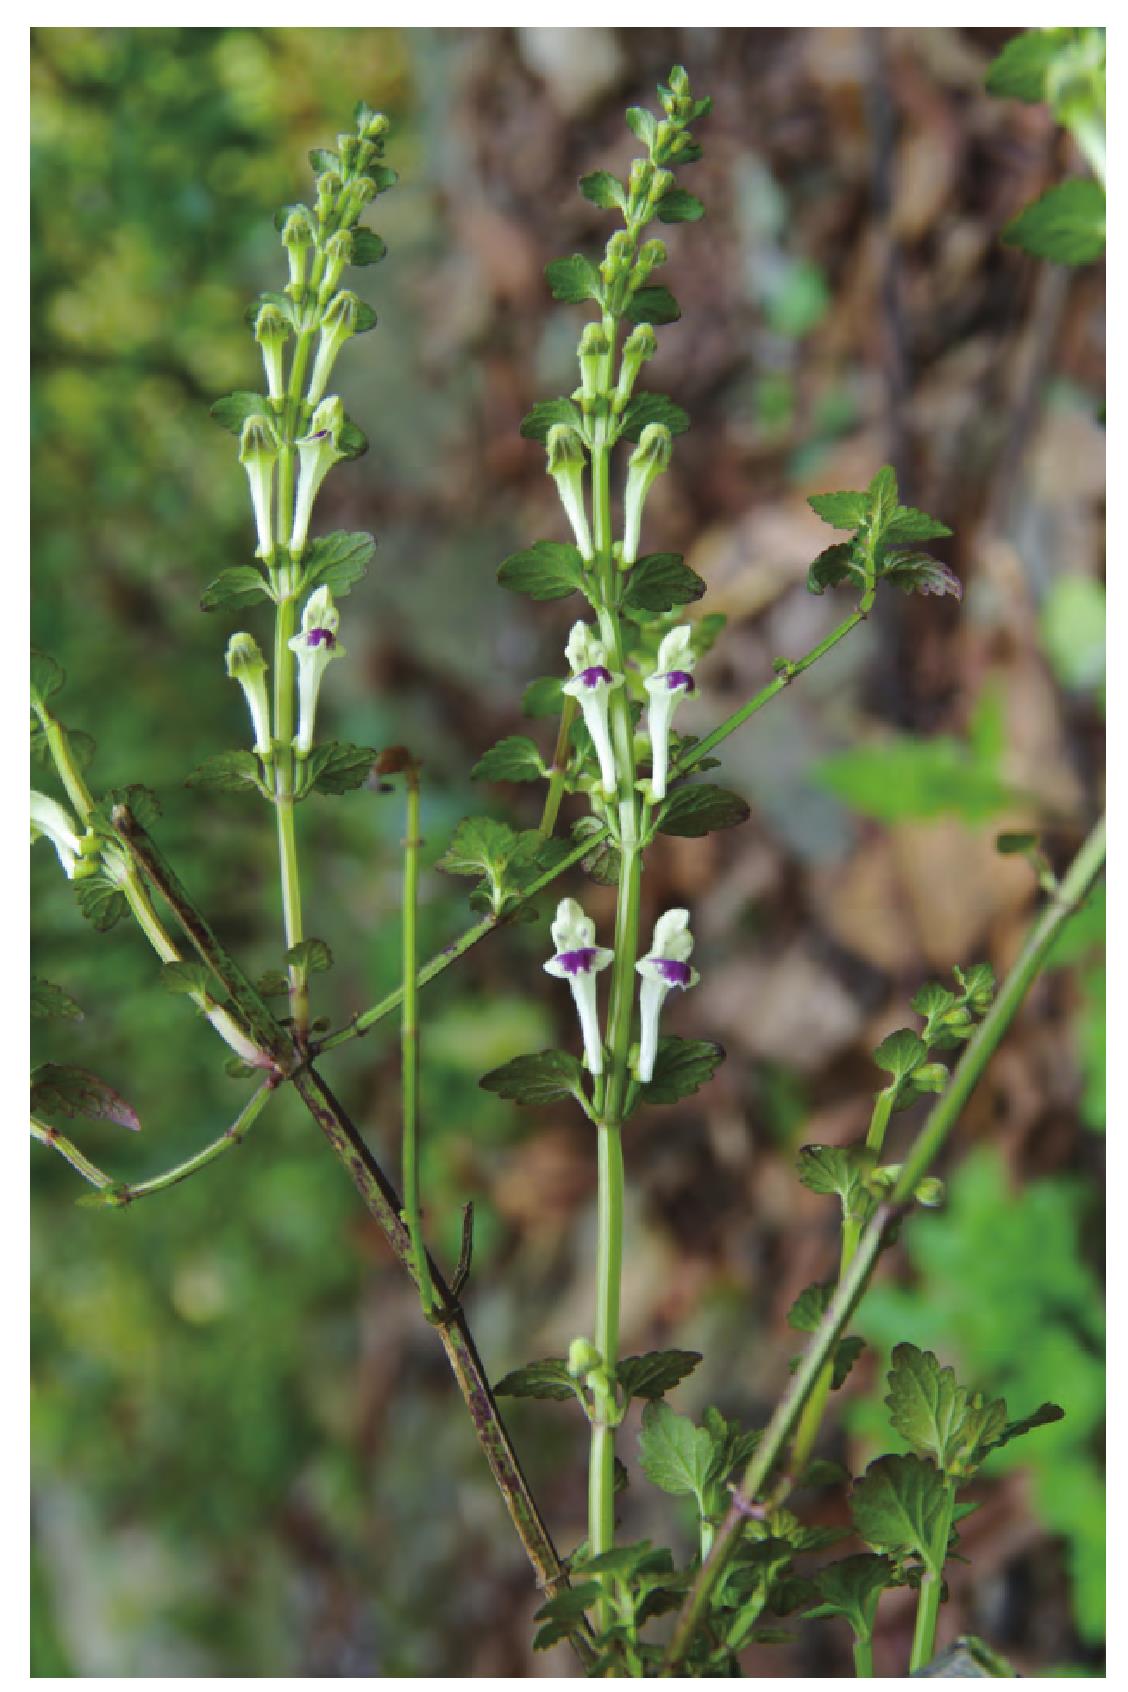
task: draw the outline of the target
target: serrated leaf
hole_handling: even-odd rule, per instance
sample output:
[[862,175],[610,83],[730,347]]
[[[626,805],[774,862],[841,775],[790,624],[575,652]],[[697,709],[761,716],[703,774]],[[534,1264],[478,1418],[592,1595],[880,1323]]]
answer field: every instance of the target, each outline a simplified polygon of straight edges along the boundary
[[899,492],[896,474],[892,466],[886,465],[878,470],[871,482],[867,491],[869,507],[868,520],[869,532],[878,537],[884,537],[887,528],[899,509]]
[[254,984],[256,992],[263,998],[283,997],[288,995],[290,987],[288,977],[279,970],[268,970],[258,977]]
[[496,1396],[526,1397],[564,1401],[579,1394],[578,1384],[569,1373],[566,1359],[550,1358],[536,1361],[512,1371],[496,1383],[493,1390]]
[[1006,1407],[1002,1399],[991,1402],[959,1385],[952,1367],[941,1367],[935,1354],[904,1342],[893,1349],[888,1380],[889,1392],[885,1400],[893,1427],[920,1456],[928,1457],[944,1472],[965,1474],[978,1463],[972,1457],[981,1446],[988,1450],[1006,1426]]
[[554,298],[567,303],[580,303],[589,299],[602,302],[603,287],[598,268],[582,254],[574,254],[569,257],[553,260],[546,266],[545,275]]
[[813,1609],[803,1612],[806,1619],[841,1616],[848,1621],[857,1640],[866,1644],[871,1639],[881,1593],[895,1581],[895,1567],[885,1558],[869,1553],[861,1553],[830,1564],[815,1572],[813,1580],[821,1602]]
[[176,961],[162,965],[160,975],[161,986],[167,991],[177,994],[190,994],[197,993],[211,996],[211,972],[202,962]]
[[884,529],[883,538],[887,545],[895,545],[951,536],[952,531],[948,526],[918,509],[900,505]]
[[1026,207],[1004,227],[1001,238],[1006,245],[1017,246],[1037,257],[1068,265],[1080,265],[1092,262],[1104,253],[1106,236],[1106,204],[1104,191],[1094,179],[1076,178],[1051,187],[1037,201]]
[[643,1413],[639,1445],[640,1467],[654,1486],[669,1494],[695,1496],[701,1508],[714,1454],[713,1436],[708,1429],[697,1427],[689,1417],[679,1415],[662,1401],[648,1403]]
[[809,1284],[801,1291],[788,1311],[786,1319],[788,1326],[797,1332],[812,1333],[817,1330],[828,1308],[835,1289],[833,1282]]
[[640,1087],[639,1102],[646,1105],[672,1104],[692,1095],[711,1078],[725,1058],[724,1048],[718,1042],[703,1040],[684,1040],[674,1036],[664,1036],[659,1039],[652,1080]]
[[847,1213],[855,1206],[861,1193],[865,1192],[865,1180],[875,1160],[875,1155],[863,1146],[838,1146],[810,1144],[800,1148],[797,1161],[798,1179],[807,1189],[823,1196],[838,1196]]
[[319,938],[311,937],[302,940],[288,949],[285,955],[287,965],[308,975],[328,972],[332,968],[333,960],[331,949],[325,941]]
[[676,789],[667,800],[659,814],[656,826],[661,833],[680,837],[697,838],[715,831],[740,825],[750,817],[750,807],[743,799],[727,790],[711,784],[699,784]]
[[527,736],[516,735],[506,737],[489,749],[471,770],[471,780],[526,782],[541,780],[547,773],[541,755],[535,743]]
[[543,1623],[533,1639],[533,1649],[543,1650],[567,1637],[584,1616],[587,1609],[591,1608],[602,1596],[602,1587],[594,1581],[570,1587],[549,1601],[536,1612],[535,1619]]
[[864,491],[840,491],[807,496],[807,503],[821,520],[837,529],[855,531],[865,525],[869,512],[869,499]]
[[910,552],[887,556],[880,573],[883,580],[891,581],[907,593],[917,592],[924,596],[950,596],[958,600],[962,599],[962,582],[948,565],[926,553]]
[[608,171],[598,170],[580,178],[578,185],[583,196],[600,209],[611,210],[617,209],[626,211],[627,197],[623,184]]
[[689,192],[676,188],[668,191],[659,202],[657,208],[657,216],[660,221],[667,224],[696,221],[704,216],[705,208],[701,200]]
[[860,583],[864,576],[864,569],[857,557],[854,542],[834,544],[818,555],[809,567],[806,586],[809,592],[820,596],[829,588],[835,587],[852,578]]
[[584,576],[582,557],[575,545],[541,540],[526,550],[512,555],[503,562],[498,572],[498,581],[511,591],[525,593],[537,601],[548,601],[564,597],[583,588]]
[[898,1086],[910,1076],[917,1067],[927,1060],[928,1050],[921,1039],[913,1030],[905,1028],[895,1031],[886,1037],[874,1051],[873,1058],[878,1067],[893,1076],[894,1082]]
[[471,876],[498,875],[512,856],[517,844],[517,834],[506,824],[488,817],[469,817],[459,823],[445,852],[436,866],[450,874]]
[[625,1398],[659,1399],[690,1374],[702,1360],[702,1354],[694,1351],[672,1349],[623,1358],[617,1365],[616,1376]]
[[263,792],[258,759],[249,750],[234,750],[213,755],[196,768],[185,780],[185,786],[214,791],[235,792],[250,789]]
[[846,1335],[838,1342],[834,1350],[831,1377],[831,1391],[837,1391],[845,1383],[854,1365],[865,1348],[866,1342],[860,1336]]
[[969,1001],[978,1001],[981,1006],[989,1003],[995,992],[996,982],[994,970],[989,963],[982,962],[964,969],[959,966],[954,966],[953,973]]
[[387,250],[386,244],[378,234],[368,228],[358,226],[352,232],[352,252],[351,263],[358,267],[369,266],[379,262],[386,256]]
[[301,592],[322,585],[327,586],[335,597],[343,597],[362,579],[373,556],[377,544],[370,533],[338,531],[311,541],[307,550],[301,571]]
[[850,1500],[851,1513],[857,1533],[876,1550],[898,1557],[916,1554],[935,1575],[941,1574],[947,1548],[945,1526],[948,1519],[947,1485],[935,1465],[916,1455],[887,1455],[870,1464],[862,1478],[854,1486]]
[[104,875],[100,874],[74,882],[75,896],[83,917],[99,932],[107,932],[126,913],[127,903],[122,891]]
[[666,396],[654,393],[643,393],[635,396],[629,401],[622,414],[618,426],[618,433],[621,438],[637,443],[643,430],[652,423],[659,423],[666,427],[672,435],[680,435],[690,428],[689,414]]
[[1000,1449],[1012,1441],[1038,1428],[1063,1420],[1066,1413],[1060,1405],[1046,1401],[1027,1417],[1005,1423],[1001,1432],[976,1451],[976,1458],[979,1462],[992,1451]]
[[525,438],[545,443],[549,431],[554,425],[561,424],[572,427],[582,433],[584,429],[584,420],[579,408],[568,398],[556,398],[537,403],[525,417],[520,426],[520,434]]
[[671,553],[648,554],[637,560],[629,572],[623,602],[628,609],[659,613],[690,603],[702,597],[707,590],[707,583],[684,563],[680,555]]
[[919,989],[910,1002],[913,1010],[927,1020],[938,1019],[956,1006],[957,999],[955,994],[938,983],[927,983]]
[[[264,395],[247,391],[237,391],[219,399],[211,405],[209,414],[221,427],[236,436],[240,435],[246,419],[251,416],[270,415],[270,402]],[[250,309],[257,314],[258,302]]]
[[550,1049],[539,1053],[522,1055],[492,1070],[482,1077],[479,1084],[483,1089],[520,1104],[536,1106],[557,1102],[566,1097],[583,1097],[583,1074],[579,1061],[569,1053]]
[[564,700],[563,681],[559,676],[537,678],[530,682],[523,693],[521,707],[524,716],[535,719],[558,716],[562,709]]
[[303,777],[303,793],[311,791],[333,795],[340,795],[364,787],[379,753],[373,748],[332,741],[314,748],[305,763]]
[[29,678],[30,690],[32,702],[41,708],[45,707],[47,702],[65,683],[65,671],[50,655],[33,648],[30,655]]
[[30,986],[30,1014],[34,1019],[59,1018],[79,1021],[84,1019],[84,1013],[75,999],[62,988],[44,978],[32,975]]
[[252,566],[236,566],[223,571],[206,588],[200,598],[200,608],[206,613],[225,608],[239,608],[273,596],[261,572]]
[[988,70],[985,84],[988,91],[996,96],[1015,99],[1027,103],[1042,103],[1047,99],[1046,84],[1047,74],[1062,46],[1068,44],[1072,32],[1065,28],[1028,29],[1008,41]]
[[31,1109],[34,1114],[109,1121],[134,1131],[139,1130],[141,1125],[135,1111],[122,1097],[101,1078],[87,1070],[75,1067],[47,1063],[36,1067],[31,1076]]
[[677,321],[681,315],[681,309],[676,299],[666,287],[659,285],[647,285],[637,290],[628,300],[624,309],[624,316],[634,324],[646,323],[660,326]]

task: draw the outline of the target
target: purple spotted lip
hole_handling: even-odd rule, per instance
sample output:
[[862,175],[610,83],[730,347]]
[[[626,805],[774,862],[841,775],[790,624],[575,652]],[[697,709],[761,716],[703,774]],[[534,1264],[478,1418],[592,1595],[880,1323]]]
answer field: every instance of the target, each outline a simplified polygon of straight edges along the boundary
[[593,688],[602,683],[610,684],[612,679],[610,671],[605,667],[598,664],[587,668],[580,672],[580,679],[586,687]]
[[671,987],[687,988],[691,978],[691,969],[688,963],[670,959],[654,958],[649,961],[654,964],[663,980]]
[[559,953],[553,960],[562,967],[566,975],[574,976],[591,971],[597,954],[597,947],[587,947]]
[[311,647],[326,646],[331,650],[337,641],[332,631],[324,628],[315,628],[308,633],[307,640],[307,645]]
[[691,695],[695,690],[695,683],[691,673],[679,670],[670,670],[666,675],[667,688],[671,691],[681,688]]

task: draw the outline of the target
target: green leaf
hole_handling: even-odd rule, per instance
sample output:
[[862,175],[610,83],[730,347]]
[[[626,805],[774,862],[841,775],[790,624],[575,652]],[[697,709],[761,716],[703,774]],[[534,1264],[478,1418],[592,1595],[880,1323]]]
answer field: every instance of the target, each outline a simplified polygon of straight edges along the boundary
[[618,1363],[616,1373],[618,1382],[626,1399],[637,1398],[652,1400],[660,1399],[693,1371],[703,1359],[699,1352],[673,1349],[624,1358]]
[[261,572],[252,566],[236,566],[223,571],[207,587],[201,596],[200,607],[205,613],[227,608],[240,608],[256,602],[261,599],[272,599],[273,595]]
[[37,1067],[31,1074],[31,1111],[36,1114],[109,1121],[134,1131],[140,1130],[141,1125],[135,1111],[117,1092],[98,1076],[82,1068],[47,1063]]
[[175,961],[163,965],[160,974],[161,985],[167,991],[177,994],[189,994],[198,993],[213,997],[211,970],[201,962]]
[[636,324],[647,323],[660,326],[677,321],[681,315],[680,306],[670,291],[662,285],[647,285],[637,290],[628,300],[624,309],[624,317]]
[[660,423],[670,430],[671,435],[680,435],[690,428],[689,414],[666,396],[654,393],[641,393],[630,399],[622,414],[618,426],[618,437],[637,443],[643,430],[652,423]]
[[565,1401],[574,1396],[579,1396],[579,1383],[569,1374],[566,1359],[549,1358],[533,1362],[510,1372],[496,1383],[493,1390],[496,1396],[522,1397]]
[[1051,187],[1034,203],[1024,208],[1002,231],[1003,244],[1019,247],[1037,257],[1068,265],[1083,265],[1094,261],[1104,253],[1106,233],[1106,207],[1104,191],[1094,179],[1075,178]]
[[547,773],[541,755],[535,743],[527,736],[516,735],[506,737],[489,749],[471,770],[471,780],[526,782],[541,780]]
[[650,150],[654,148],[657,138],[657,120],[650,111],[642,107],[629,107],[625,113],[625,120],[635,137]]
[[214,755],[206,760],[186,778],[185,785],[212,791],[236,792],[251,788],[265,794],[257,758],[249,750],[234,750]]
[[254,984],[257,992],[264,999],[288,996],[290,984],[287,976],[278,970],[268,970],[258,977]]
[[629,609],[661,613],[702,598],[708,586],[676,553],[656,553],[639,558],[628,574],[623,603]]
[[556,398],[536,404],[523,420],[520,426],[520,434],[525,438],[545,442],[549,431],[555,424],[563,424],[574,428],[582,434],[584,427],[584,419],[578,407],[568,398]]
[[900,1558],[910,1554],[920,1557],[930,1571],[940,1576],[947,1551],[948,1493],[944,1479],[934,1464],[914,1455],[888,1455],[872,1463],[854,1487],[849,1501],[856,1532],[876,1550]]
[[846,1216],[854,1213],[867,1191],[865,1184],[876,1155],[863,1145],[843,1146],[808,1144],[799,1149],[797,1169],[800,1182],[811,1191],[824,1196],[838,1196]]
[[595,1605],[602,1595],[602,1587],[595,1581],[568,1588],[549,1601],[536,1612],[535,1619],[544,1623],[533,1638],[534,1650],[543,1650],[567,1637],[582,1620],[587,1609]]
[[318,938],[310,937],[302,940],[288,949],[285,955],[285,964],[307,976],[327,972],[332,968],[333,960],[331,949],[325,941]]
[[372,265],[379,262],[386,256],[387,248],[382,238],[373,231],[365,227],[358,226],[352,232],[352,257],[351,262],[354,266],[361,267]]
[[506,824],[488,817],[471,817],[460,821],[444,854],[438,861],[437,867],[449,874],[478,877],[499,875],[511,857],[517,844],[517,834]]
[[601,169],[581,177],[578,185],[583,196],[601,209],[610,210],[618,209],[625,212],[627,205],[627,196],[623,184],[609,172]]
[[75,999],[62,988],[38,976],[31,976],[30,1013],[33,1019],[41,1019],[54,1017],[80,1021],[84,1019],[84,1013]]
[[660,1105],[674,1103],[693,1094],[710,1079],[725,1058],[724,1048],[718,1042],[702,1040],[684,1040],[674,1036],[664,1036],[659,1039],[652,1080],[640,1087],[639,1102],[646,1105]]
[[957,1005],[957,995],[937,983],[927,983],[919,989],[910,1002],[913,1010],[928,1021],[938,1020]]
[[670,1494],[694,1496],[701,1507],[714,1456],[714,1439],[708,1428],[698,1428],[689,1417],[679,1415],[662,1401],[648,1403],[644,1410],[639,1444],[640,1464],[651,1484]]
[[924,596],[951,596],[958,601],[962,599],[962,582],[948,565],[926,553],[918,552],[888,554],[880,573],[881,579],[893,582],[906,593],[919,593]]
[[864,577],[864,568],[858,556],[854,542],[834,544],[818,555],[809,567],[807,577],[807,590],[819,596],[828,589],[852,578],[860,584]]
[[484,1075],[478,1084],[484,1089],[516,1103],[535,1106],[553,1103],[568,1097],[583,1098],[583,1075],[579,1061],[570,1054],[552,1049],[520,1056]]
[[1047,99],[1046,84],[1047,74],[1062,46],[1067,45],[1074,32],[1066,28],[1029,29],[1009,40],[987,71],[986,88],[993,95],[1020,100],[1026,103],[1042,103]]
[[64,685],[65,673],[60,665],[49,655],[33,648],[31,652],[29,678],[32,703],[41,708],[45,708],[48,700]]
[[893,466],[885,465],[874,476],[867,491],[869,505],[868,530],[877,537],[883,538],[890,523],[900,508],[897,478]]
[[358,425],[350,419],[346,419],[338,434],[337,441],[338,449],[346,459],[355,459],[367,453],[369,444],[367,438]]
[[582,254],[575,254],[569,257],[553,260],[546,266],[545,275],[554,298],[567,303],[580,303],[589,299],[602,302],[603,292],[602,280],[597,267]]
[[1002,1435],[1006,1424],[1006,1405],[1001,1399],[991,1402],[959,1385],[952,1367],[941,1367],[935,1354],[904,1342],[893,1349],[888,1380],[889,1392],[885,1400],[893,1427],[919,1455],[930,1458],[943,1472],[964,1475],[979,1464],[974,1455],[981,1446],[986,1450]]
[[869,512],[869,500],[866,493],[857,491],[842,491],[808,496],[807,502],[815,513],[826,523],[837,529],[855,531],[861,528],[867,520]]
[[702,202],[693,194],[677,188],[668,191],[659,202],[657,208],[657,216],[660,221],[667,224],[696,221],[704,216],[705,208]]
[[559,716],[564,703],[563,682],[559,676],[537,678],[529,683],[523,694],[521,708],[524,716],[535,719]]
[[75,896],[82,915],[99,932],[107,932],[126,913],[127,903],[122,891],[104,875],[100,874],[74,883]]
[[895,1581],[896,1569],[886,1558],[863,1552],[817,1570],[813,1578],[821,1603],[804,1614],[807,1619],[841,1616],[848,1621],[856,1639],[864,1644],[871,1640],[881,1593]]
[[718,830],[738,826],[750,817],[750,808],[743,798],[710,783],[677,788],[666,801],[659,813],[656,825],[659,832],[680,837],[697,838]]
[[857,1360],[865,1348],[866,1341],[858,1336],[846,1335],[838,1342],[834,1350],[831,1380],[831,1390],[836,1391],[844,1384]]
[[366,532],[351,532],[338,531],[311,541],[307,550],[301,572],[301,592],[322,585],[327,586],[335,597],[343,597],[362,579],[373,556],[376,545],[374,537]]
[[378,754],[374,748],[332,741],[315,747],[311,752],[302,769],[302,795],[312,791],[333,795],[340,795],[363,787],[367,781]]
[[993,1437],[990,1444],[980,1447],[975,1454],[980,1461],[991,1451],[998,1450],[1012,1441],[1040,1427],[1052,1424],[1064,1419],[1065,1412],[1061,1406],[1051,1402],[1045,1402],[1028,1416],[1015,1421],[1007,1422],[997,1437]]
[[884,529],[883,539],[888,546],[911,542],[917,542],[950,536],[953,532],[948,526],[915,508],[900,505]]
[[[244,423],[249,416],[270,415],[270,401],[263,395],[247,391],[236,391],[214,402],[210,408],[210,416],[224,429],[237,436],[241,434]],[[257,314],[257,301],[252,310]]]
[[327,172],[332,172],[340,174],[340,161],[338,155],[329,149],[322,147],[315,147],[308,152],[308,161],[313,172],[318,175]]
[[795,1331],[812,1333],[817,1330],[828,1308],[835,1289],[832,1282],[810,1284],[803,1289],[794,1301],[786,1317],[787,1324]]
[[905,1028],[896,1031],[887,1036],[873,1053],[874,1061],[879,1068],[892,1075],[898,1088],[928,1056],[928,1049],[913,1030]]
[[561,598],[583,588],[584,576],[582,557],[573,544],[541,541],[526,550],[512,555],[503,562],[498,572],[498,581],[513,592],[527,593],[533,600],[546,601]]

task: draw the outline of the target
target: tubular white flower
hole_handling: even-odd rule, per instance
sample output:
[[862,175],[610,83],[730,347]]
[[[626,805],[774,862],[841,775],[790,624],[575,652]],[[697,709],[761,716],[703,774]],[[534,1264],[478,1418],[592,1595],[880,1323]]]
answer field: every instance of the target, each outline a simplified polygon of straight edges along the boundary
[[274,470],[279,451],[279,442],[272,425],[264,414],[256,414],[246,418],[241,432],[239,456],[247,472],[258,537],[257,556],[268,561],[274,546],[272,501]]
[[337,639],[339,616],[328,587],[322,586],[312,594],[303,611],[301,632],[289,640],[289,647],[298,657],[299,724],[292,748],[300,758],[307,757],[312,747],[317,705],[322,676],[331,659],[347,655]]
[[624,537],[622,545],[622,563],[625,568],[637,561],[643,512],[649,491],[657,477],[668,469],[672,452],[672,438],[668,427],[658,423],[651,423],[642,431],[638,445],[630,458],[624,498]]
[[256,318],[254,331],[256,340],[261,347],[269,395],[271,401],[279,401],[284,397],[285,385],[283,351],[285,343],[291,332],[291,326],[282,311],[275,305],[268,302],[261,307]]
[[610,733],[608,697],[612,689],[623,684],[623,676],[608,669],[606,648],[585,623],[578,621],[573,627],[565,650],[573,674],[572,679],[564,684],[563,692],[577,699],[600,765],[602,787],[606,796],[613,797],[617,788],[616,768]]
[[55,849],[61,865],[69,880],[74,879],[76,868],[82,855],[82,845],[73,816],[62,804],[46,795],[33,790],[30,796],[30,816],[33,842],[40,837],[48,838]]
[[669,737],[674,713],[682,698],[696,690],[692,673],[697,659],[692,647],[692,631],[690,625],[678,625],[665,635],[659,648],[656,670],[644,683],[649,697],[648,720],[652,757],[651,791],[654,801],[666,796],[669,758]]
[[226,672],[230,678],[237,681],[243,690],[251,718],[255,736],[254,752],[261,757],[269,757],[271,750],[271,733],[270,712],[265,678],[267,666],[258,644],[250,633],[240,632],[231,636],[226,653]]
[[290,549],[297,556],[305,547],[314,500],[327,473],[344,455],[339,449],[339,438],[346,419],[341,399],[334,396],[321,401],[313,414],[310,433],[297,441],[299,472]]
[[657,1049],[660,1014],[667,995],[674,989],[684,990],[695,986],[701,978],[688,962],[694,943],[689,927],[689,912],[683,908],[674,908],[664,913],[655,924],[650,951],[635,967],[642,978],[640,989],[640,1042],[637,1077],[643,1084],[652,1080]]
[[588,1068],[594,1077],[603,1072],[603,1047],[596,1000],[596,975],[613,961],[612,950],[595,946],[595,925],[575,900],[567,898],[560,901],[551,928],[556,953],[544,966],[547,973],[568,982],[577,1009]]
[[318,348],[306,398],[310,404],[317,404],[324,393],[336,359],[345,342],[355,333],[360,302],[355,293],[343,289],[329,301],[321,318]]
[[573,529],[577,546],[585,562],[591,562],[593,552],[585,502],[584,475],[586,456],[582,440],[577,430],[565,424],[558,424],[551,427],[546,438],[547,464],[546,473],[554,479],[559,497]]

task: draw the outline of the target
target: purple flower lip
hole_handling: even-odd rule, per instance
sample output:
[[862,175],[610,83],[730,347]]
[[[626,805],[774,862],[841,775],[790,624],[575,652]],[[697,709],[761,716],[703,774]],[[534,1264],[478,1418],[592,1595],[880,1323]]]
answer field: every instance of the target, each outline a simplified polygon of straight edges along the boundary
[[686,692],[691,694],[695,692],[695,683],[691,673],[679,670],[670,670],[665,676],[667,687],[671,692],[681,687]]
[[598,949],[594,947],[587,947],[564,952],[557,954],[553,961],[559,964],[568,976],[574,976],[591,971]]
[[330,630],[323,628],[315,628],[307,635],[307,646],[316,647],[323,645],[331,649],[336,643],[336,638]]
[[605,666],[596,665],[587,668],[580,672],[579,678],[586,687],[593,688],[602,683],[610,684],[612,679],[610,671]]
[[663,980],[671,987],[686,988],[689,984],[691,976],[691,969],[688,963],[670,959],[656,958],[649,960],[654,964]]

